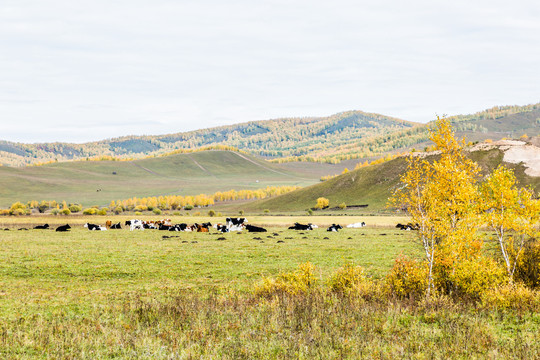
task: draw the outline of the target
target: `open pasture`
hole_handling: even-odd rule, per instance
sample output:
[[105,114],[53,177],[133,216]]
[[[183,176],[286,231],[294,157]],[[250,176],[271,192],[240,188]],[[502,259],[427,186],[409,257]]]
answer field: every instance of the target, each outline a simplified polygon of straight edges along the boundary
[[[0,232],[0,358],[81,359],[111,358],[132,359],[159,359],[222,358],[227,359],[356,358],[533,358],[540,354],[540,346],[535,336],[540,328],[539,316],[489,313],[484,314],[443,304],[424,309],[412,307],[406,302],[388,303],[381,299],[368,302],[319,293],[297,298],[257,299],[252,294],[253,285],[262,277],[296,270],[299,263],[312,262],[316,267],[315,276],[323,285],[337,268],[349,262],[363,266],[370,277],[383,278],[399,253],[422,258],[421,247],[413,241],[414,233],[393,228],[394,223],[406,219],[369,217],[248,217],[250,223],[268,227],[268,233],[216,233],[172,232],[155,230],[133,231],[127,230],[89,231],[82,226],[85,222],[102,223],[107,219],[124,222],[127,218],[119,217],[3,217],[0,224],[13,230]],[[50,230],[15,230],[20,227],[46,223],[52,226],[69,223],[74,227],[70,232],[60,233]],[[329,232],[321,225],[335,223],[345,224],[364,220],[369,224],[363,228]],[[285,228],[296,221],[317,223],[321,227],[312,231],[296,231]],[[175,217],[172,222],[214,222],[220,218]]]

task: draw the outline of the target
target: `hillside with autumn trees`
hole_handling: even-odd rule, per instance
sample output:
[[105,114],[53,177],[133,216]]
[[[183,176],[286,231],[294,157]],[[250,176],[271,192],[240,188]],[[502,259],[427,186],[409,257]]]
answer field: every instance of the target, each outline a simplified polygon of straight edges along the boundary
[[[288,118],[250,122],[180,133],[161,135],[129,136],[81,144],[57,143],[26,144],[0,141],[0,164],[8,166],[22,166],[74,160],[106,160],[125,161],[182,152],[191,152],[203,149],[235,150],[263,157],[274,162],[284,162],[299,161],[337,163],[344,160],[363,159],[404,151],[412,148],[421,149],[429,144],[427,125],[407,121],[383,115],[358,111],[348,111],[326,117]],[[518,137],[525,133],[531,136],[538,135],[540,126],[540,104],[522,106],[499,106],[473,114],[448,117],[459,136],[465,135],[471,141],[509,137]]]

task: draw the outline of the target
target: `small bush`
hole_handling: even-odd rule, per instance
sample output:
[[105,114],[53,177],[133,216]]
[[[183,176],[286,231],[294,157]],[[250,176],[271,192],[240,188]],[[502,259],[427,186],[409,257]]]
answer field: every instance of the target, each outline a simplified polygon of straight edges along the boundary
[[329,201],[327,198],[321,197],[317,199],[316,203],[315,208],[320,209],[324,209],[329,207]]
[[119,206],[118,206],[113,210],[116,215],[117,215],[123,212],[123,208]]
[[213,217],[217,214],[216,213],[214,210],[209,210],[208,212],[208,216]]
[[485,291],[480,297],[482,306],[489,309],[512,309],[524,311],[540,311],[540,292],[526,287],[525,285],[519,283],[517,284],[505,284]]
[[340,209],[346,209],[347,207],[348,206],[344,203],[341,203],[339,206]]
[[241,216],[244,215],[244,210],[240,210],[239,212],[239,216],[240,214]]
[[267,214],[271,211],[269,209],[265,209],[262,211],[266,214]]
[[147,207],[148,206],[142,205],[138,205],[133,209],[134,211],[143,212],[141,211],[152,210]]
[[81,211],[82,209],[81,205],[76,204],[72,204],[69,206],[69,210],[73,213],[76,213]]
[[254,292],[257,296],[270,297],[281,294],[287,294],[296,295],[307,292],[316,285],[316,278],[314,275],[315,266],[309,262],[298,265],[299,269],[293,272],[285,273],[280,273],[277,278],[265,277],[260,281],[254,285]]
[[525,245],[517,263],[513,280],[523,282],[527,286],[533,288],[540,288],[540,239],[530,239]]
[[59,212],[63,215],[67,215],[66,216],[71,214],[71,210],[70,212],[69,208],[66,208],[60,211],[62,212]]
[[348,294],[354,293],[367,294],[373,289],[373,283],[364,275],[364,269],[360,266],[356,266],[351,264],[347,264],[335,271],[328,281],[328,285],[331,291],[339,293]]
[[481,294],[508,281],[505,269],[498,265],[493,259],[485,257],[479,257],[478,259],[470,260],[465,260],[458,263],[454,271],[449,274],[449,279],[453,284],[454,288],[457,292],[457,295],[465,295],[475,299],[479,299]]
[[401,256],[396,259],[393,267],[388,274],[385,280],[387,290],[393,295],[397,296],[399,298],[418,298],[422,296],[427,289],[428,283],[428,268],[426,263],[411,259],[405,256]]
[[193,208],[193,206],[191,205],[187,205],[183,208],[186,210],[192,210]]
[[136,210],[135,215],[139,216],[142,215],[142,212],[137,211]]
[[173,215],[176,216],[181,216],[181,213],[176,211],[177,212],[173,212]]
[[97,211],[97,215],[101,215],[102,216],[107,215],[107,208],[103,208]]
[[0,209],[0,215],[5,216],[11,215],[10,214],[10,210],[6,209],[2,209],[1,211]]
[[161,215],[162,213],[161,209],[157,208],[154,208],[153,211],[153,213],[157,215]]
[[83,212],[84,215],[96,215],[97,213],[97,209],[93,208],[86,208],[88,209],[84,209]]
[[312,214],[313,216],[313,210],[312,209],[308,209],[307,214],[311,216]]
[[60,210],[58,209],[54,209],[50,212],[54,215],[58,215],[60,212]]

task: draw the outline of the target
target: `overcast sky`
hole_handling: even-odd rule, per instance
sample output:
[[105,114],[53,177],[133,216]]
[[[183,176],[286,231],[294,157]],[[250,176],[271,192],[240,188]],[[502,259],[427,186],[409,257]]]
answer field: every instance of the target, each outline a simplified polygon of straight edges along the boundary
[[472,113],[496,105],[536,103],[540,101],[540,1],[456,0],[448,1],[268,0],[192,0],[92,0],[0,0],[0,139],[21,142],[63,141],[83,142],[127,135],[162,134],[248,121],[283,117],[324,116],[347,110],[362,110],[420,122],[432,120],[436,114]]

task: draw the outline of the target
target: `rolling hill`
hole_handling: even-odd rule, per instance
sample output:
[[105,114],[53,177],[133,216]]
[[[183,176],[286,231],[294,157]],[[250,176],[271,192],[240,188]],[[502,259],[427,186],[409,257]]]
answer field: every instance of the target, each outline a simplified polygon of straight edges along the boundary
[[[269,209],[272,213],[287,212],[304,212],[315,205],[317,197],[324,197],[330,199],[330,208],[335,207],[342,203],[349,205],[368,205],[368,208],[361,208],[362,213],[374,213],[384,211],[389,197],[394,189],[399,185],[399,177],[406,169],[407,164],[405,156],[397,158],[380,164],[357,169],[324,182],[307,187],[278,197],[261,200],[247,204],[243,204],[243,209],[248,212],[260,212],[264,209]],[[540,167],[536,164],[537,176],[529,176],[530,170],[524,163],[506,162],[505,151],[508,146],[500,145],[488,145],[479,146],[468,152],[469,156],[481,166],[483,175],[487,174],[502,163],[514,170],[521,186],[532,186],[536,191],[540,191]],[[540,148],[536,147],[536,153],[540,155]],[[331,209],[324,212],[332,212]]]
[[[130,136],[82,144],[57,143],[27,144],[0,141],[0,164],[15,166],[49,162],[109,157],[125,159],[136,159],[182,151],[190,151],[202,148],[233,148],[277,162],[294,161],[303,161],[336,163],[344,160],[372,158],[390,153],[401,152],[414,147],[420,149],[428,145],[428,125],[405,121],[387,116],[359,111],[348,111],[327,117],[289,118],[251,122],[181,133],[151,136]],[[504,137],[518,137],[525,133],[530,136],[539,135],[540,123],[540,104],[522,106],[499,106],[470,115],[459,115],[450,117],[458,136],[465,136],[472,141],[490,139],[497,140]]]
[[61,162],[40,166],[30,166],[21,168],[7,167],[0,167],[0,207],[7,207],[16,201],[45,200],[52,200],[72,202],[82,202],[84,206],[99,205],[108,205],[111,200],[164,195],[193,195],[233,189],[258,189],[270,186],[292,185],[305,186],[318,182],[321,175],[330,172],[340,172],[339,165],[314,166],[310,163],[292,169],[276,164],[272,164],[252,156],[230,151],[206,151],[189,154],[181,154],[131,161],[83,161]]

